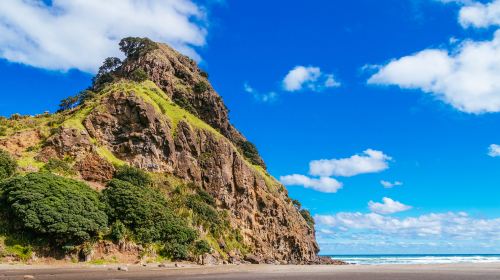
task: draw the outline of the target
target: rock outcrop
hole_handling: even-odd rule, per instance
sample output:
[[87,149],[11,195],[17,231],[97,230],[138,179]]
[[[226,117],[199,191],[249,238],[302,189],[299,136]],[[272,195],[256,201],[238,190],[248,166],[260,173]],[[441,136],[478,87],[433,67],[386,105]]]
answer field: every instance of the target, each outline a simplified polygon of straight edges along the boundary
[[[318,246],[315,240],[314,229],[309,226],[289,198],[286,189],[266,172],[264,163],[258,154],[250,158],[244,148],[250,142],[229,123],[227,110],[220,96],[213,90],[204,74],[191,59],[176,52],[166,45],[158,44],[158,47],[140,56],[126,59],[117,72],[120,77],[100,91],[93,100],[63,115],[64,120],[57,129],[51,129],[51,134],[37,153],[36,159],[43,162],[53,157],[63,159],[69,157],[75,160],[74,168],[82,179],[103,184],[111,178],[114,170],[113,164],[126,163],[152,172],[169,174],[200,187],[213,196],[219,209],[228,210],[230,224],[241,232],[242,240],[251,251],[246,257],[235,251],[229,254],[229,261],[246,260],[253,263],[291,263],[298,264],[318,262]],[[143,69],[147,74],[149,82],[134,82],[127,80],[127,76],[137,69]]]

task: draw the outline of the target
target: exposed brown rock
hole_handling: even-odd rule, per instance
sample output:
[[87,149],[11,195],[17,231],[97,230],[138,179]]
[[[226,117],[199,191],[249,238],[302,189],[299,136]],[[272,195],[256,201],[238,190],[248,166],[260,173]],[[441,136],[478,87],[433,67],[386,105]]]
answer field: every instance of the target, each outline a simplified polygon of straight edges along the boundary
[[[252,257],[247,256],[248,261],[262,263],[306,264],[319,262],[317,255],[319,249],[313,231],[292,204],[284,187],[251,164],[236,146],[246,139],[229,123],[227,110],[218,94],[209,85],[206,90],[197,92],[192,89],[201,81],[206,81],[193,61],[175,52],[162,44],[160,48],[133,61],[126,61],[122,70],[126,73],[138,67],[144,68],[150,78],[174,100],[181,99],[187,102],[184,106],[193,107],[196,115],[221,133],[215,133],[195,126],[186,119],[178,122],[175,127],[169,117],[136,93],[114,91],[101,97],[99,106],[90,111],[83,121],[84,128],[79,129],[63,127],[48,139],[39,155],[40,160],[47,160],[52,157],[63,158],[69,156],[76,160],[75,168],[83,179],[93,182],[106,182],[111,176],[114,168],[97,155],[97,147],[107,149],[117,158],[134,166],[153,172],[165,172],[200,186],[214,197],[218,208],[227,210],[232,227],[239,228],[244,243],[249,247]],[[238,264],[243,257],[239,251],[230,253],[229,262]]]
[[27,150],[27,149],[36,145],[41,141],[41,136],[39,131],[35,130],[28,130],[26,131],[22,131],[15,134],[6,138],[0,139],[0,149],[4,150],[17,157],[23,156],[21,154]]
[[133,94],[112,93],[101,102],[107,110],[94,110],[84,122],[89,134],[118,157],[136,166],[153,171],[169,172],[180,178],[193,182],[208,191],[217,201],[219,207],[230,211],[232,224],[241,229],[245,242],[254,249],[254,254],[262,259],[286,260],[291,263],[306,263],[315,259],[318,248],[314,238],[314,233],[289,201],[285,190],[278,191],[278,183],[274,186],[267,184],[262,175],[241,156],[230,141],[209,131],[194,128],[184,121],[179,122],[174,138],[170,122],[149,104]]
[[140,98],[134,95],[128,95],[124,93],[114,93],[109,96],[103,101],[102,106],[106,109],[93,111],[85,120],[84,124],[90,136],[98,140],[100,144],[106,147],[119,158],[128,162],[135,166],[151,171],[168,171],[168,159],[173,149],[173,140],[169,139],[171,130],[167,122],[164,117],[156,112],[152,105],[145,102]]
[[78,171],[80,175],[84,180],[92,182],[104,183],[110,180],[113,176],[115,169],[112,164],[111,164],[96,154],[90,153],[76,163],[74,167],[76,171]]
[[[121,69],[125,77],[136,69],[141,68],[146,71],[150,79],[156,84],[172,99],[181,106],[185,108],[216,129],[238,146],[240,142],[245,142],[246,138],[236,129],[230,124],[228,110],[220,97],[211,86],[206,77],[202,76],[203,71],[199,68],[193,60],[175,51],[170,47],[164,44],[158,44],[159,48],[136,59],[127,59]],[[255,159],[257,163],[265,168],[265,162],[259,157]],[[206,90],[196,90],[202,84],[207,86]]]
[[61,127],[59,132],[56,133],[47,139],[45,144],[37,158],[38,160],[46,162],[51,158],[59,158],[61,159],[67,156],[74,158],[78,158],[84,156],[88,153],[93,151],[94,147],[86,131],[79,130],[74,128],[69,128]]

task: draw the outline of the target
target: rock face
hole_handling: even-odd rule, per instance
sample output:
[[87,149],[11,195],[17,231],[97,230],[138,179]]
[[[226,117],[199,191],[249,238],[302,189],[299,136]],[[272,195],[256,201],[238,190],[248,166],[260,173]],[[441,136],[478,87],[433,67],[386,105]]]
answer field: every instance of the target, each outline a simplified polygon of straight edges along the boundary
[[261,263],[312,263],[318,260],[317,253],[319,249],[313,231],[292,204],[284,187],[267,174],[262,164],[251,164],[238,147],[239,142],[247,140],[229,123],[227,110],[221,99],[209,85],[205,90],[193,90],[201,82],[207,82],[194,62],[163,44],[157,49],[133,61],[125,61],[121,71],[129,72],[138,67],[144,68],[150,78],[162,91],[166,102],[175,102],[215,129],[203,129],[186,117],[174,122],[169,116],[169,109],[161,109],[138,92],[151,90],[145,87],[128,91],[116,89],[103,94],[98,106],[89,111],[82,120],[83,130],[62,128],[48,139],[38,158],[74,156],[77,160],[76,168],[84,180],[102,182],[108,180],[114,168],[99,155],[98,149],[103,147],[119,160],[152,172],[165,172],[200,186],[214,197],[219,208],[228,210],[231,224],[240,230],[244,241],[251,249],[251,255],[245,259]]
[[[122,76],[128,76],[128,74],[139,68],[145,70],[151,80],[156,84],[173,100],[180,105],[184,107],[217,130],[230,140],[237,145],[246,141],[246,138],[236,129],[229,123],[228,110],[220,96],[216,93],[207,80],[207,74],[200,69],[193,60],[186,56],[180,54],[168,46],[163,44],[158,44],[158,49],[134,59],[127,59],[121,68]],[[264,161],[259,157],[255,162],[265,168]]]

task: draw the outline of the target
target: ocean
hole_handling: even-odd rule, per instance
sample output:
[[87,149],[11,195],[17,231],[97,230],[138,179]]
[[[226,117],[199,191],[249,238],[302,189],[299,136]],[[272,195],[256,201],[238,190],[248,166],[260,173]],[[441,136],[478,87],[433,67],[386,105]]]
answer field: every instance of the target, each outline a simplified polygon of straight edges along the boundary
[[353,264],[373,265],[392,264],[437,264],[460,263],[485,263],[500,262],[500,254],[446,254],[436,255],[430,254],[428,255],[345,255],[331,256],[333,255],[326,256],[337,260],[341,260]]

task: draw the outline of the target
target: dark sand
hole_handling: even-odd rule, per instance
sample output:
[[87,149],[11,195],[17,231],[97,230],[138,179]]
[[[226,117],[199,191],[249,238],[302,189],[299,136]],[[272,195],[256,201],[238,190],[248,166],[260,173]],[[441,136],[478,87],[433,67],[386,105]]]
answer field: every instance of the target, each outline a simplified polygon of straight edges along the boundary
[[264,279],[269,280],[324,280],[328,279],[343,280],[391,280],[395,279],[408,280],[463,280],[479,280],[500,279],[500,262],[490,264],[456,264],[434,265],[392,265],[370,266],[282,266],[257,265],[198,267],[190,267],[176,268],[172,267],[162,268],[152,265],[147,267],[129,266],[127,271],[117,271],[117,265],[97,266],[70,266],[52,267],[30,266],[18,266],[0,265],[0,279],[111,279],[115,280],[136,279],[168,279],[175,280],[180,279],[184,280],[193,279],[229,279],[252,280]]

